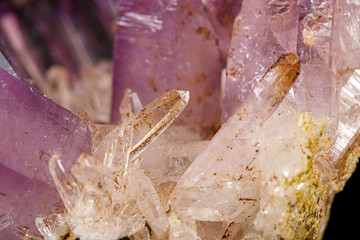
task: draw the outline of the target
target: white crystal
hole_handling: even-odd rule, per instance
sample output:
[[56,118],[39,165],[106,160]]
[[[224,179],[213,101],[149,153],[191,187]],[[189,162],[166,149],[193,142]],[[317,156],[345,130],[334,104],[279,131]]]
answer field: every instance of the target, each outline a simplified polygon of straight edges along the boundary
[[267,118],[271,115],[290,88],[297,75],[299,59],[295,54],[289,54],[281,57],[268,71],[249,96],[242,107],[233,115],[217,133],[203,152],[193,162],[181,178],[171,195],[170,199],[173,209],[182,216],[204,221],[212,221],[243,222],[249,216],[257,211],[259,198],[259,170],[255,161],[261,144],[258,140],[258,129]]
[[359,116],[360,112],[360,70],[355,70],[348,79],[344,85],[341,89],[340,96],[340,107],[339,117],[338,136],[334,144],[330,149],[331,161],[334,163],[340,159],[351,145],[358,135],[359,134],[360,126]]
[[[64,218],[70,233],[83,239],[93,240],[108,239],[117,239],[139,233],[145,226],[145,220],[149,223],[157,237],[162,238],[167,232],[170,225],[157,192],[151,181],[140,167],[141,159],[137,157],[169,126],[185,107],[189,98],[188,93],[181,91],[171,91],[148,105],[136,114],[133,107],[127,108],[127,119],[118,126],[112,129],[111,127],[97,130],[95,125],[92,134],[95,139],[93,149],[93,156],[83,153],[68,173],[65,171],[58,156],[51,157],[49,166],[53,179],[67,210]],[[50,238],[57,235],[56,220],[49,220],[37,219],[37,225],[44,237]],[[129,102],[129,98],[124,100]]]

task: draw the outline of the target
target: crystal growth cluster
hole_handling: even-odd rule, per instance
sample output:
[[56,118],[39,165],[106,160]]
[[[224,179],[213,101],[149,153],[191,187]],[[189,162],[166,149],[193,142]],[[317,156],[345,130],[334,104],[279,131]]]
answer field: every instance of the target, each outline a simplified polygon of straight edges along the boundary
[[[8,0],[0,4],[0,68],[0,239],[60,240],[65,239],[95,240],[106,239],[168,239],[172,240],[193,239],[321,239],[326,227],[334,195],[340,191],[355,170],[360,154],[359,136],[360,124],[360,75],[359,40],[360,2],[336,0],[315,1],[297,0],[278,1],[242,0],[137,0],[101,1],[91,0],[87,9],[79,8],[79,2],[51,4],[28,3],[39,13],[30,31],[24,29],[28,11]],[[113,68],[99,44],[99,36],[106,36],[114,41]],[[30,32],[47,43],[31,52],[27,40]],[[57,26],[54,21],[43,22],[51,11],[63,25]],[[102,30],[89,31],[91,23]],[[37,89],[49,95],[57,104]],[[48,57],[43,53],[50,49]]]

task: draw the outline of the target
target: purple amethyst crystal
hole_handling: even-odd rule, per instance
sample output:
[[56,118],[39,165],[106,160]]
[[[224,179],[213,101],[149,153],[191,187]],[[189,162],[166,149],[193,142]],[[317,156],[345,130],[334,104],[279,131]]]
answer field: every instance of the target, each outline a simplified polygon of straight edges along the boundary
[[23,239],[24,235],[40,236],[40,234],[36,228],[34,218],[45,216],[55,212],[59,212],[63,210],[63,205],[59,195],[55,188],[41,181],[34,179],[30,179],[14,171],[0,163],[0,239],[4,240],[17,239]]
[[296,1],[288,1],[277,4],[273,3],[265,3],[259,0],[252,0],[250,1],[243,1],[240,13],[236,18],[234,23],[231,43],[228,56],[226,85],[224,96],[224,109],[222,119],[224,121],[230,117],[234,112],[237,107],[241,105],[260,78],[276,59],[283,53],[296,50],[298,22],[298,11],[296,7]]
[[48,161],[53,154],[61,155],[66,160],[65,167],[70,167],[81,153],[85,152],[89,153],[91,148],[91,139],[89,131],[85,123],[69,111],[56,104],[50,99],[36,89],[30,86],[11,75],[0,67],[0,127],[1,131],[0,146],[0,163],[31,179],[34,178],[48,182],[52,182],[48,168]]
[[220,111],[220,84],[221,72],[219,40],[207,17],[202,4],[200,0],[168,1],[162,0],[158,1],[139,0],[135,1],[120,1],[120,17],[117,23],[118,29],[115,39],[112,122],[120,121],[119,105],[126,88],[130,88],[139,94],[142,102],[146,104],[168,91],[174,89],[188,90],[192,93],[189,103],[177,123],[210,125],[218,122]]

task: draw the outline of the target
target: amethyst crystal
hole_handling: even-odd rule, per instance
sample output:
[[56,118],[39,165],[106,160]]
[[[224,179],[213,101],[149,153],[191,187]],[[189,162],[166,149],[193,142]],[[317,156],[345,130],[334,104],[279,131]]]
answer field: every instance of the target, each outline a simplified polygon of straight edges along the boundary
[[[327,223],[332,200],[354,171],[360,155],[360,105],[359,30],[359,1],[321,0],[133,0],[21,1],[3,0],[0,4],[0,159],[0,239],[77,239],[85,240],[114,239],[127,236],[131,239],[169,239],[173,240],[218,239],[320,239]],[[19,79],[39,87],[54,100],[75,113],[83,109],[81,115],[89,124],[92,140],[87,126],[74,115]],[[189,98],[188,92],[176,90],[169,92],[143,109],[140,99],[146,104],[171,89],[189,90],[191,99],[188,106],[176,122],[184,125],[171,126],[160,135],[184,108]],[[114,77],[110,61],[101,61],[110,56],[111,40],[115,36]],[[62,199],[63,204],[49,177],[49,169]],[[214,136],[212,131],[217,128],[221,116],[224,124]],[[111,97],[112,122],[119,125],[100,125],[109,122]]]
[[36,228],[34,218],[44,216],[56,212],[63,211],[63,206],[60,197],[54,186],[51,186],[41,181],[34,179],[30,179],[16,172],[0,163],[0,239],[4,240],[17,239],[23,239],[24,235],[41,236]]
[[115,39],[112,122],[120,121],[119,106],[126,87],[137,92],[145,105],[162,94],[172,89],[191,90],[191,96],[188,106],[180,117],[178,123],[211,125],[218,122],[220,110],[220,74],[222,67],[220,63],[219,40],[204,12],[202,4],[199,0],[173,1],[162,0],[153,2],[144,0],[140,1],[120,1],[120,17],[117,23],[118,29]]
[[223,122],[233,114],[237,107],[241,105],[265,72],[279,56],[283,53],[296,50],[298,19],[298,12],[296,6],[296,1],[292,1],[282,2],[278,4],[264,3],[263,1],[257,0],[253,1],[243,1],[241,10],[239,14],[236,18],[234,24],[230,48],[228,56],[226,85],[224,96],[224,109],[222,118]]
[[46,215],[62,210],[63,206],[59,196],[52,183],[48,167],[50,156],[54,154],[61,154],[66,160],[64,164],[65,168],[70,167],[81,153],[90,152],[91,140],[89,131],[85,123],[67,110],[57,105],[45,95],[10,74],[13,70],[3,57],[1,60],[1,67],[7,67],[8,72],[0,67],[0,127],[1,131],[0,150],[0,239],[19,239],[26,235],[40,236],[35,226],[34,218]]
[[39,91],[16,78],[8,73],[4,69],[0,68],[0,125],[1,133],[0,144],[1,148],[0,155],[0,162],[4,165],[31,179],[34,178],[47,182],[51,182],[51,178],[48,169],[48,161],[53,154],[61,155],[66,160],[65,167],[70,167],[81,153],[86,152],[90,152],[91,142],[90,134],[85,123],[69,111],[57,105],[50,99]]

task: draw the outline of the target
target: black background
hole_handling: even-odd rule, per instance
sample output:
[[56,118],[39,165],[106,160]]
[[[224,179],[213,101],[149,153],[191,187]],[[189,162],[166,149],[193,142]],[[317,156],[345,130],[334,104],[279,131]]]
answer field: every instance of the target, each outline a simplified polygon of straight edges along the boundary
[[330,220],[324,234],[324,240],[339,239],[360,239],[360,207],[359,194],[358,194],[360,187],[360,165],[359,163],[356,170],[352,176],[346,184],[344,190],[336,195],[331,210],[330,216]]

